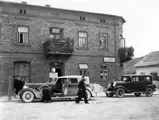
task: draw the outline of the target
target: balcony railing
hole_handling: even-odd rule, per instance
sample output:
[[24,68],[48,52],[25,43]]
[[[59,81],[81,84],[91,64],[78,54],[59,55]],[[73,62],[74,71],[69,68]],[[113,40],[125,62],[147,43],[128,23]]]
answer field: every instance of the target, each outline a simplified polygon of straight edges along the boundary
[[74,49],[73,48],[74,40],[70,38],[65,38],[67,39],[57,39],[59,40],[55,39],[49,39],[45,42],[43,43],[44,49],[44,53],[47,55],[61,55],[59,54],[64,55],[69,55],[73,54]]

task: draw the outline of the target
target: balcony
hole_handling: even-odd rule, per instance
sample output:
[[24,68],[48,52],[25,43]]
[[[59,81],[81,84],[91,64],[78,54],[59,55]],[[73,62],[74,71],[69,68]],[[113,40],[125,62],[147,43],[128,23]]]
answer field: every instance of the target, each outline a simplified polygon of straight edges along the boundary
[[45,42],[43,43],[44,49],[44,53],[46,56],[47,57],[51,57],[51,56],[55,58],[56,55],[56,59],[58,56],[59,60],[60,58],[62,59],[64,59],[60,57],[64,56],[62,57],[67,57],[67,58],[71,56],[72,55],[74,50],[73,47],[74,40],[70,38],[65,38],[67,39],[59,39],[61,40],[53,39],[49,39]]
[[119,54],[120,62],[122,63],[128,61],[132,59],[134,55],[134,48],[132,47],[125,47],[123,48],[119,48],[118,52]]

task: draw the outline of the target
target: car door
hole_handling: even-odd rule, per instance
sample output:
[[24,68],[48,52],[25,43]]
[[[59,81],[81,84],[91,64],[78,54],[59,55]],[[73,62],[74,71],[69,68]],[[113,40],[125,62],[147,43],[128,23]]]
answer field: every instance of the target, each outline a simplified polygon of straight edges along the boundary
[[138,77],[131,77],[131,80],[129,84],[128,85],[128,90],[131,92],[135,92],[139,90],[138,81],[139,81]]
[[78,91],[78,79],[76,78],[69,78],[70,81],[70,85],[68,87],[68,94],[66,95],[71,96],[76,96]]
[[139,87],[140,92],[141,91],[145,91],[146,86],[147,82],[147,76],[140,76],[139,81],[139,86],[138,84]]

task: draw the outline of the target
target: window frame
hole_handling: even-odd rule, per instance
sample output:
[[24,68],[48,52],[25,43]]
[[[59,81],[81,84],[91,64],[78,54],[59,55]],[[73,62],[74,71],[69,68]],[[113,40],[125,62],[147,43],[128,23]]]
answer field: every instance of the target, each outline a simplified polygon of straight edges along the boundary
[[[108,50],[108,45],[109,47],[108,43],[108,33],[99,33],[99,47],[100,49],[104,49]],[[104,44],[103,46],[101,40],[102,42],[101,37],[101,35],[106,35],[107,37],[107,39],[104,40]]]
[[18,65],[18,66],[22,65],[26,65],[27,63],[28,66],[28,71],[29,69],[28,73],[28,76],[22,76],[21,75],[19,76],[24,78],[25,77],[27,78],[28,77],[28,81],[25,82],[32,82],[31,79],[31,62],[29,61],[14,61],[14,71],[13,76],[14,78],[18,76],[15,74],[16,70],[16,66]]
[[[83,48],[88,49],[88,32],[86,31],[78,31],[78,46],[79,48]],[[82,42],[84,38],[85,38],[85,45],[84,46],[79,44],[81,44],[80,40],[81,42],[80,38],[82,39]],[[82,37],[80,37],[80,34],[81,33],[85,33],[86,35],[86,37]]]
[[[51,39],[59,40],[63,39],[63,33],[64,35],[63,30],[64,32],[63,28],[57,27],[50,27],[49,30],[49,38]],[[59,33],[55,33],[55,31],[53,34],[52,30],[54,29],[58,30],[59,28]],[[59,39],[55,38],[57,37],[51,38],[51,35],[58,36],[59,35],[60,36]]]
[[[109,65],[107,64],[99,66],[101,67],[100,74],[100,79],[103,80],[108,81],[109,79]],[[104,74],[106,70],[107,72],[107,74],[105,78],[104,76],[106,75]],[[103,79],[104,78],[106,79]]]
[[[29,31],[29,26],[22,25],[18,25],[17,28],[17,40],[16,40],[19,45],[29,45]],[[27,30],[28,32],[20,32],[19,33],[18,28],[19,28],[22,27],[27,28]],[[21,38],[20,37],[21,33],[23,34],[23,40],[21,41],[23,41],[21,44],[20,40]],[[27,36],[27,40],[24,39],[24,35],[26,34]],[[23,42],[25,41],[26,41],[28,42]]]

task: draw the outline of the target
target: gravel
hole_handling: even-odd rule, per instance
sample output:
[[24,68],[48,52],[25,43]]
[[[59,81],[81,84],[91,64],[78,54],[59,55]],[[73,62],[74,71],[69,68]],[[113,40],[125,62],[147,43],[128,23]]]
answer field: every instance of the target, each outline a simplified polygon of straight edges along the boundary
[[54,100],[53,99],[51,103],[44,103],[37,101],[30,103],[24,103],[22,102],[18,99],[12,98],[12,100],[8,101],[6,96],[0,97],[0,120],[159,120],[159,95],[155,95],[152,97],[145,97],[147,96],[143,95],[140,97],[136,97],[133,95],[127,95],[123,98],[119,98],[115,97],[109,98],[104,96],[102,97],[97,97],[93,98],[88,102],[91,104],[85,104],[84,101],[81,101],[80,104],[76,104],[74,101],[70,100],[71,101],[65,100]]

